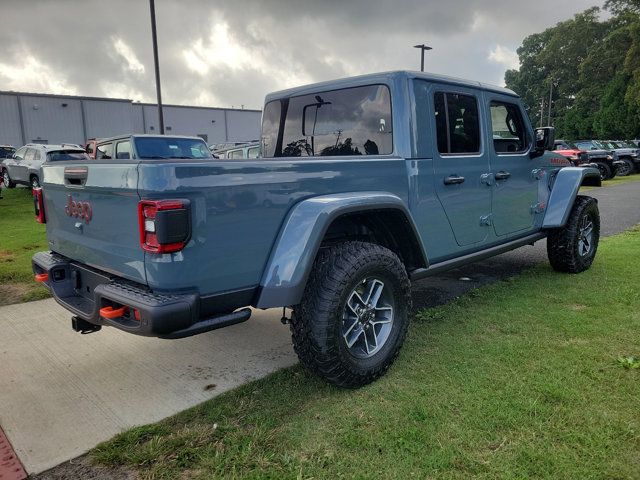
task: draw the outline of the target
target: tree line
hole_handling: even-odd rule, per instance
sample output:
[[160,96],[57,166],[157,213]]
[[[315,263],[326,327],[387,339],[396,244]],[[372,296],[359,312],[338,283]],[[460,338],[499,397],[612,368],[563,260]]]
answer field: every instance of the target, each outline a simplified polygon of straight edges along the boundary
[[607,0],[604,6],[604,12],[598,7],[593,7],[575,15],[572,19],[561,22],[545,31],[527,36],[517,51],[521,68],[517,70],[508,70],[505,75],[506,86],[522,96],[533,122],[539,126],[552,125],[556,128],[556,138],[576,139],[580,138],[619,139],[640,138],[640,0]]

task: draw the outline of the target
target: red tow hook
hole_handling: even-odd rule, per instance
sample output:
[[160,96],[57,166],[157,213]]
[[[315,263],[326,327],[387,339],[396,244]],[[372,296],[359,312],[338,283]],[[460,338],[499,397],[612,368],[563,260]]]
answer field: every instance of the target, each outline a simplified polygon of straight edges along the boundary
[[35,281],[40,283],[48,281],[49,277],[48,273],[41,273],[39,274],[35,274]]
[[109,319],[113,319],[121,317],[125,315],[128,311],[130,307],[124,306],[114,310],[112,306],[108,306],[100,309],[100,316]]

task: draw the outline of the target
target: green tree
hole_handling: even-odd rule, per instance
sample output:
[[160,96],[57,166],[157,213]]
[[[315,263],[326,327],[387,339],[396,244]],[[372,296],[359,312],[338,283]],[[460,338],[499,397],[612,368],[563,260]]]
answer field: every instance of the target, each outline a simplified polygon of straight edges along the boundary
[[[519,70],[508,70],[505,75],[505,84],[521,95],[526,103],[531,106],[531,116],[538,125],[546,125],[550,85],[553,81],[552,123],[556,128],[558,136],[571,139],[581,137],[598,137],[605,138],[637,136],[640,132],[640,47],[640,0],[611,0],[606,4],[613,14],[608,20],[600,20],[600,9],[595,6],[542,32],[528,36],[518,50],[520,65]],[[542,118],[539,111],[542,101],[545,107]]]

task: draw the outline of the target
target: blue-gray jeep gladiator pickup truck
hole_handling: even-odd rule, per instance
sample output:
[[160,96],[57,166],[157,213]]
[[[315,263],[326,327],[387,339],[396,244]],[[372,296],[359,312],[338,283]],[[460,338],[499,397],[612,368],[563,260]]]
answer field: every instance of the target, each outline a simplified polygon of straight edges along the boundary
[[36,190],[36,212],[46,224],[50,250],[33,256],[34,274],[73,315],[73,329],[87,333],[108,325],[136,334],[176,339],[247,320],[253,308],[289,307],[294,348],[305,366],[336,385],[357,388],[383,375],[396,357],[406,335],[411,305],[410,286],[412,281],[547,238],[548,255],[554,270],[576,273],[589,268],[597,251],[600,223],[596,200],[577,194],[581,185],[601,185],[598,169],[569,167],[567,160],[549,151],[554,141],[552,128],[533,130],[518,96],[507,89],[445,77],[405,71],[368,75],[291,89],[267,95],[262,121],[261,158],[226,161],[191,154],[203,151],[197,139],[137,136],[114,141],[113,152],[126,151],[107,160],[60,162],[43,166],[42,190]]

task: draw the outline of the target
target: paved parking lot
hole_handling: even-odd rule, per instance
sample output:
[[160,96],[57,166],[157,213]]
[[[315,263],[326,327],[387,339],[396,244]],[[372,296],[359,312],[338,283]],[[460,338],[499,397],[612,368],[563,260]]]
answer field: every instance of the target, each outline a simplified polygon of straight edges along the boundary
[[[296,362],[287,327],[279,322],[281,310],[259,311],[246,323],[183,340],[171,341],[138,337],[107,328],[96,334],[82,336],[70,329],[70,314],[51,300],[0,307],[0,423],[29,473],[36,473],[81,454],[127,427],[156,421],[201,402],[231,388]],[[516,274],[526,268],[546,259],[544,242],[528,247],[414,284],[414,304],[419,308],[445,302],[472,288]],[[603,219],[603,234],[610,235],[640,223],[640,181],[608,188],[591,190],[589,194],[598,198]]]

